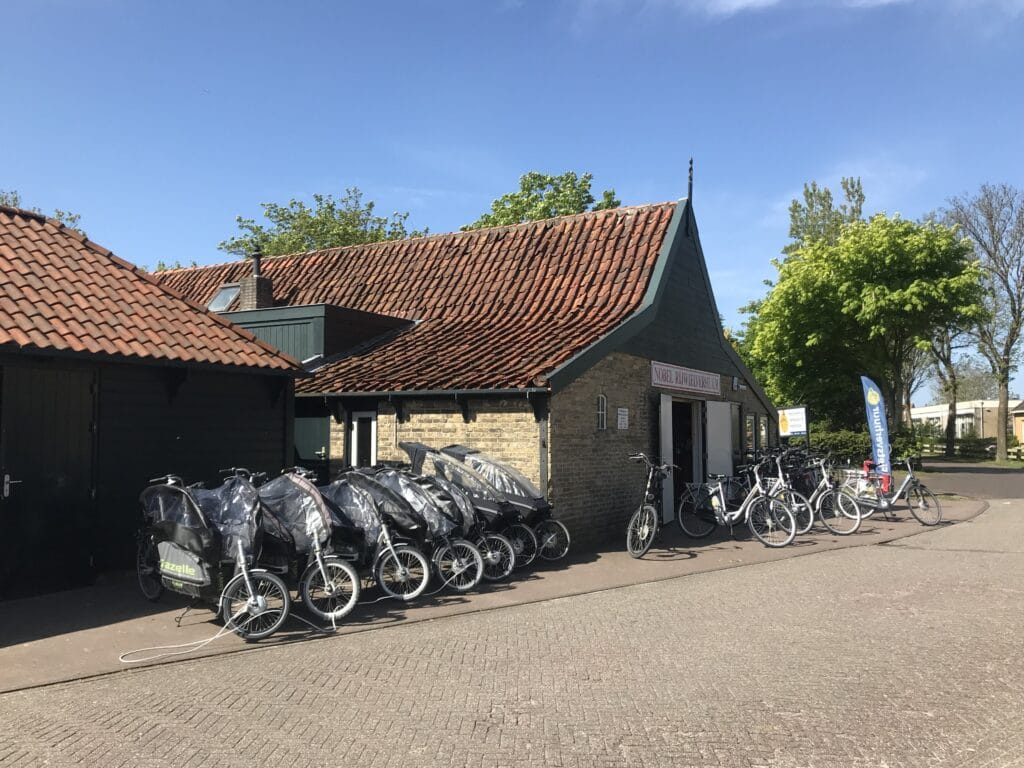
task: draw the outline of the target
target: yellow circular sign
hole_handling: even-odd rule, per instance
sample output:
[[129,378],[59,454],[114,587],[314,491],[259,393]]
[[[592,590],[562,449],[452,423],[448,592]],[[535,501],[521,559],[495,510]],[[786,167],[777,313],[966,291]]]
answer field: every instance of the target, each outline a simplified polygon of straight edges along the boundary
[[873,406],[877,405],[881,402],[881,397],[878,391],[873,388],[868,389],[867,397],[868,403]]

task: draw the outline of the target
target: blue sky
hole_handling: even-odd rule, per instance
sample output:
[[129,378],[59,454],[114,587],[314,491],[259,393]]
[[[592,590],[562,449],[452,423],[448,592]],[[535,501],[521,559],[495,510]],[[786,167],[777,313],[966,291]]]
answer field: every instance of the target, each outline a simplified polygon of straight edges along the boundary
[[448,232],[474,219],[528,170],[593,172],[596,192],[612,186],[626,205],[684,197],[687,160],[695,157],[695,208],[719,306],[729,326],[741,323],[738,307],[765,292],[761,281],[774,273],[769,263],[787,241],[787,205],[809,179],[835,186],[842,174],[862,177],[868,208],[917,217],[988,181],[1024,185],[1024,0],[422,0],[418,2],[140,2],[136,0],[36,0],[7,4],[0,16],[0,139],[0,189],[19,191],[27,205],[78,211],[90,236],[134,263],[225,261],[215,245],[235,233],[235,215],[259,216],[259,203],[359,187],[384,212],[408,210],[410,226]]

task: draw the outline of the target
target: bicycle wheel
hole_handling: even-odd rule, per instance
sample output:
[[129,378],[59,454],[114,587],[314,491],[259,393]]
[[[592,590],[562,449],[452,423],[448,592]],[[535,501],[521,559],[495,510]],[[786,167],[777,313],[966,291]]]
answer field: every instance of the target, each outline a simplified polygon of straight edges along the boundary
[[627,526],[626,544],[627,550],[632,557],[640,559],[650,548],[658,531],[657,510],[652,506],[646,503],[634,513]]
[[705,538],[715,531],[718,525],[713,504],[717,501],[717,497],[713,498],[708,488],[702,487],[688,497],[684,495],[678,508],[676,517],[679,527],[686,536],[695,539]]
[[157,547],[151,535],[140,535],[137,551],[137,575],[140,588],[145,599],[151,602],[159,601],[164,591],[159,565],[159,555]]
[[251,571],[248,576],[253,588],[251,594],[244,575],[239,573],[227,583],[221,597],[221,613],[226,626],[247,641],[253,641],[269,637],[283,625],[288,616],[291,603],[289,591],[283,581],[275,575],[264,571]]
[[561,522],[551,519],[540,521],[533,529],[539,544],[538,555],[544,560],[558,560],[565,556],[569,549],[571,540],[568,530]]
[[778,491],[776,495],[781,501],[787,505],[792,512],[796,523],[796,535],[806,534],[812,527],[815,515],[813,507],[805,496],[799,492],[792,489],[785,488]]
[[303,603],[312,614],[323,621],[336,621],[349,614],[358,601],[360,590],[360,581],[357,573],[350,564],[336,557],[326,557],[323,562],[323,571],[315,561],[303,574],[300,584],[300,595]]
[[483,577],[484,564],[481,554],[475,545],[463,539],[455,539],[444,545],[437,553],[434,558],[438,573],[444,583],[459,592],[465,592],[477,586]]
[[923,485],[916,485],[908,491],[907,502],[910,510],[913,515],[922,525],[931,526],[938,524],[942,518],[941,506],[936,496]]
[[509,577],[515,565],[515,552],[512,542],[507,538],[500,534],[488,532],[483,534],[478,543],[483,561],[483,578],[489,581],[499,581]]
[[397,545],[393,551],[387,549],[379,556],[374,565],[373,571],[376,582],[388,596],[398,600],[407,601],[414,599],[424,592],[429,582],[430,564],[426,557],[419,550],[407,545]]
[[532,529],[525,525],[517,523],[510,526],[501,532],[511,542],[515,551],[515,567],[519,568],[528,565],[536,558],[539,546],[538,540]]
[[819,498],[817,504],[817,515],[823,526],[834,535],[848,535],[857,531],[861,523],[861,509],[853,495],[840,489],[827,489]]
[[792,542],[796,534],[796,523],[792,512],[784,502],[773,496],[761,496],[752,501],[747,513],[748,525],[754,536],[766,546],[776,548],[786,546]]

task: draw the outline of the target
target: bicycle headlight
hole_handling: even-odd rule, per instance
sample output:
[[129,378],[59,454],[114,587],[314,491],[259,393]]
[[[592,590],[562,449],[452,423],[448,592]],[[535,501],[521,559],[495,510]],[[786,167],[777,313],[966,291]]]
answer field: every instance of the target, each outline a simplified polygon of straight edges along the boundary
[[652,502],[656,499],[654,494],[650,492],[646,494],[645,499],[648,502]]

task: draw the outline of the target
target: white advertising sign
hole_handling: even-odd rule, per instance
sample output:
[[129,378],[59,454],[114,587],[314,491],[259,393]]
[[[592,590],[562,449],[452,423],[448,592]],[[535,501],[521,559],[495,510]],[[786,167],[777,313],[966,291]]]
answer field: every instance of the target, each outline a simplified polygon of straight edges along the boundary
[[807,435],[806,407],[794,407],[796,408],[781,409],[778,411],[779,419],[779,437],[802,436]]
[[721,395],[721,383],[719,374],[676,366],[658,362],[651,361],[652,385],[656,387],[714,395]]

